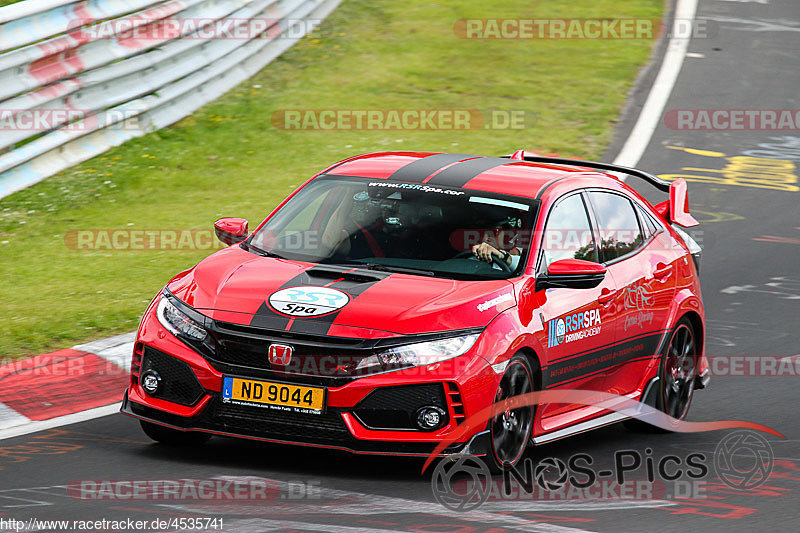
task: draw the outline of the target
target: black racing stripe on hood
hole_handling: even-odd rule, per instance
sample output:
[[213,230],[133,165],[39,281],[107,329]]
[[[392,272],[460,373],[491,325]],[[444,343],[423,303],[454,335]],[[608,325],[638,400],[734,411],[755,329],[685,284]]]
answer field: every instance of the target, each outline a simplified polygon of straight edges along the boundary
[[518,162],[519,161],[506,158],[492,157],[482,157],[480,158],[467,160],[452,166],[435,175],[428,183],[433,184],[454,187],[464,187],[471,179],[484,172],[493,168],[504,165]]
[[400,168],[393,173],[388,179],[412,182],[422,182],[432,174],[445,166],[470,158],[475,158],[480,156],[465,154],[442,153],[428,156],[419,159]]
[[265,301],[261,305],[254,315],[250,323],[251,326],[265,329],[276,330],[285,330],[291,319],[290,317],[285,317],[274,312]]
[[[345,307],[370,287],[388,277],[392,273],[323,265],[317,265],[306,270],[289,280],[273,292],[296,286],[326,286],[340,290],[349,294],[351,299]],[[273,310],[265,300],[259,308],[251,321],[250,326],[268,329],[286,330],[292,320],[291,331],[301,333],[321,335],[327,334],[329,330],[342,308],[324,316],[307,318],[297,317],[287,317]]]

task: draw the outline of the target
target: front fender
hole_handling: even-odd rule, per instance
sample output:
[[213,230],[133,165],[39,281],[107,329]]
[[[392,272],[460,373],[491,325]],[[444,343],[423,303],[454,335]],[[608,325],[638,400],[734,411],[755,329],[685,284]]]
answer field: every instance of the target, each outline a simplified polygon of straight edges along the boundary
[[[522,323],[519,309],[515,306],[497,315],[485,329],[478,346],[478,352],[491,366],[499,365],[507,361],[521,350],[541,354],[543,348],[540,344],[539,339],[543,338],[543,327],[539,319],[533,319],[527,326]],[[540,367],[542,361],[537,358]],[[498,375],[503,375],[501,370]]]

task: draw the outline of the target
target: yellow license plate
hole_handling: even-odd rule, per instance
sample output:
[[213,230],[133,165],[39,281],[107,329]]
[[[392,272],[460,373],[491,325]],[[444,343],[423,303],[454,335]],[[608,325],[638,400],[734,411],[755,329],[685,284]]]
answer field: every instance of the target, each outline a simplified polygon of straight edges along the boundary
[[314,414],[320,414],[324,411],[325,405],[326,388],[313,387],[283,383],[248,379],[225,376],[223,380],[222,401],[245,405],[254,405],[272,408],[278,410]]

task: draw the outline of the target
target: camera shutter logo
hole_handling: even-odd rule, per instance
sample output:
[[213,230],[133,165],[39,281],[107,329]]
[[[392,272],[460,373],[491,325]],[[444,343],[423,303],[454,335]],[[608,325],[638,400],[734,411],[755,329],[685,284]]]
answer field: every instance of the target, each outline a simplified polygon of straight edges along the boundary
[[[477,457],[469,455],[460,455],[441,460],[433,471],[431,483],[433,493],[435,500],[449,510],[458,511],[467,511],[475,509],[484,503],[488,498],[492,479],[490,470],[483,460]],[[465,491],[456,491],[456,484],[466,489]]]
[[727,435],[720,441],[715,450],[714,463],[717,474],[724,483],[737,490],[747,490],[760,486],[768,480],[773,469],[774,463],[774,453],[770,444],[761,434],[751,431],[737,431]]
[[552,457],[541,460],[534,469],[534,477],[538,485],[543,489],[549,491],[559,490],[564,487],[567,482],[569,474],[569,470],[565,462],[558,458]]

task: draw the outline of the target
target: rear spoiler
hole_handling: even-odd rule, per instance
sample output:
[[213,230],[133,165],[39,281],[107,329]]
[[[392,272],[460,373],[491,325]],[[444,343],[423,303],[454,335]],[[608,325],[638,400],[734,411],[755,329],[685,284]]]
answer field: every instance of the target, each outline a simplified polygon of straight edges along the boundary
[[524,150],[517,150],[512,155],[500,157],[525,161],[576,166],[621,173],[642,179],[662,192],[669,192],[669,200],[657,204],[654,208],[658,214],[668,221],[686,227],[695,226],[699,224],[691,215],[689,211],[687,186],[685,180],[680,178],[670,182],[642,170],[613,164],[574,159],[527,155]]

